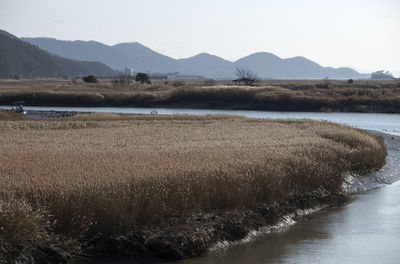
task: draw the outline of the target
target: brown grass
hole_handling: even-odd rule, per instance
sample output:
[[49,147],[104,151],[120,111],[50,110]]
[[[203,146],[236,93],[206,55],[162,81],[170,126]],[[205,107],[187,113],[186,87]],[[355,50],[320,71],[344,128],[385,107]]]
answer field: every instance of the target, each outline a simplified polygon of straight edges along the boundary
[[290,195],[310,192],[318,188],[323,188],[334,192],[340,189],[344,173],[349,171],[360,172],[379,168],[385,163],[386,149],[381,139],[359,130],[327,122],[258,120],[240,117],[210,116],[128,116],[95,114],[77,116],[71,120],[13,121],[0,121],[0,256],[11,254],[12,245],[22,245],[27,238],[34,245],[45,234],[55,234],[65,238],[78,240],[99,233],[120,233],[134,228],[168,222],[170,218],[184,217],[196,213],[228,210],[236,208],[250,208],[284,199]]
[[4,110],[0,109],[0,121],[9,120],[9,121],[14,120],[23,120],[25,119],[23,114],[21,113],[17,113]]
[[172,83],[136,84],[116,86],[107,81],[97,84],[87,84],[81,83],[75,84],[69,81],[42,80],[10,81],[2,80],[0,84],[0,105],[6,105],[16,101],[25,101],[27,105],[79,106],[122,106],[126,105],[155,107],[160,106],[222,108],[293,111],[332,111],[355,112],[400,112],[400,82],[392,81],[357,81],[351,85],[340,81],[331,81],[327,82],[319,81],[276,81],[264,82],[254,87],[237,86],[227,85],[228,81],[216,83],[212,86],[200,82],[194,83],[182,83],[179,87]]

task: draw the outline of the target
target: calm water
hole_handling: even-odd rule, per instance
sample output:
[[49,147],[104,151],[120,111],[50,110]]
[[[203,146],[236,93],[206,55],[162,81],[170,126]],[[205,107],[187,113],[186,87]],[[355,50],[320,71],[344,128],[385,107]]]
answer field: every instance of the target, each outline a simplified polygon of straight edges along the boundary
[[[396,135],[400,135],[400,114],[382,114],[360,113],[324,113],[302,112],[279,112],[257,111],[227,110],[186,109],[156,108],[158,114],[168,115],[175,114],[191,114],[196,115],[217,114],[237,115],[258,118],[291,119],[300,119],[304,118],[318,120],[325,120],[345,124],[364,129],[374,130]],[[150,114],[153,109],[147,108],[133,108],[111,107],[39,107],[27,106],[27,110],[47,110],[70,111],[95,112],[118,113],[145,114]],[[0,106],[0,108],[11,108],[7,106]]]
[[352,264],[356,263],[371,264],[383,263],[392,264],[400,263],[400,181],[392,185],[362,193],[353,196],[351,202],[342,207],[313,216],[311,220],[300,222],[283,231],[266,235],[247,244],[231,248],[225,251],[215,252],[203,258],[186,261],[179,263],[217,263],[221,264],[236,263],[324,263],[344,263]]
[[[316,214],[311,219],[303,220],[284,230],[262,236],[249,243],[213,252],[202,258],[178,262],[182,264],[203,263],[227,264],[232,263],[337,263],[345,264],[367,263],[400,264],[400,181],[391,185],[357,194],[352,196],[350,202],[340,207]],[[257,111],[203,110],[183,109],[157,109],[158,114],[193,114],[197,115],[212,114],[224,114],[263,118],[295,119],[304,118],[337,122],[360,128],[374,130],[400,136],[400,115],[390,114],[334,113],[269,112]],[[154,109],[142,108],[103,108],[27,107],[32,110],[58,110],[127,113],[148,114]],[[400,149],[394,148],[389,151],[388,164],[385,173],[393,174],[400,178]],[[111,261],[106,263],[120,263]]]

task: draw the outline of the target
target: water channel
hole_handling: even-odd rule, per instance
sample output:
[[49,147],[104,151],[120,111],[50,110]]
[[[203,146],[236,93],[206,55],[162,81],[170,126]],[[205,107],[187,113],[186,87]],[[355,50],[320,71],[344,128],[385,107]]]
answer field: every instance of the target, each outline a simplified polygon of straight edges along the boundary
[[[304,119],[325,120],[345,124],[359,128],[377,131],[395,135],[400,135],[400,114],[365,113],[342,113],[296,112],[283,112],[261,111],[237,110],[221,110],[199,109],[183,109],[161,108],[154,109],[148,108],[114,107],[47,107],[29,106],[25,109],[32,110],[40,110],[47,111],[51,110],[58,111],[98,112],[113,113],[140,114],[149,114],[155,109],[159,115],[186,114],[197,115],[216,114],[237,115],[255,118],[291,119]],[[0,106],[0,109],[10,109],[10,106]]]
[[[395,264],[400,263],[400,180],[383,187],[361,192],[351,196],[350,201],[339,208],[335,208],[320,212],[280,231],[267,234],[247,243],[225,249],[212,252],[201,258],[177,262],[184,264],[205,263],[209,264],[242,263],[333,263],[349,264],[360,263],[366,264],[370,263]],[[303,118],[336,122],[360,128],[383,132],[393,135],[400,135],[400,114],[325,113],[281,112],[181,109],[157,109],[157,114],[220,114],[239,115],[258,118],[298,119]],[[91,112],[104,112],[148,114],[154,109],[142,108],[105,108],[27,107],[32,110],[84,111]],[[388,164],[383,173],[387,173],[400,179],[400,147],[389,148]]]

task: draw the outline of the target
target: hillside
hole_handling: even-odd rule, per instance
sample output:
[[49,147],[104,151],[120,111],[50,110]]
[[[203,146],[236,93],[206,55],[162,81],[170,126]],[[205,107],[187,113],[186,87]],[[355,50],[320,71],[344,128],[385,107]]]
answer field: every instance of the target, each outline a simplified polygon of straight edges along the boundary
[[273,54],[264,52],[255,53],[234,62],[231,62],[217,56],[204,53],[199,54],[189,58],[181,59],[175,59],[156,52],[145,46],[137,42],[129,43],[123,43],[112,46],[93,41],[66,41],[49,38],[23,38],[21,39],[39,47],[51,53],[64,57],[72,59],[83,59],[89,61],[99,61],[117,70],[124,70],[125,67],[134,68],[135,71],[140,72],[164,73],[177,72],[188,75],[200,75],[211,78],[235,78],[235,68],[246,68],[256,73],[261,78],[292,79],[321,79],[327,77],[331,78],[344,79],[351,78],[356,79],[370,77],[367,75],[361,74],[350,68],[341,68],[323,67],[316,63],[303,57],[296,57],[283,59]]
[[108,66],[98,62],[86,61],[77,61],[53,55],[41,49],[23,41],[8,33],[0,30],[0,78],[8,78],[21,75],[28,77],[62,77],[66,76],[73,77],[81,76],[89,74],[93,74],[97,76],[112,76],[116,73]]
[[182,74],[195,75],[200,75],[213,78],[228,78],[233,76],[236,70],[234,64],[217,56],[205,53],[202,53],[195,56],[189,58],[183,59],[178,60],[179,67],[177,71]]

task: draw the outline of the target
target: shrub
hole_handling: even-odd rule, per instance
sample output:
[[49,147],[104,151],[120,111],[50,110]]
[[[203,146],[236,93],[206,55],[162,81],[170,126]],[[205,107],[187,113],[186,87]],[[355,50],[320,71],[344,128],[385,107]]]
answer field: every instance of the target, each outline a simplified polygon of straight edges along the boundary
[[140,82],[141,84],[148,83],[146,84],[151,84],[151,82],[149,76],[145,73],[138,73],[136,76],[135,80],[136,82]]
[[249,69],[237,68],[236,71],[236,77],[237,75],[238,79],[232,81],[236,84],[239,83],[239,86],[242,82],[245,85],[250,85],[250,86],[259,81],[257,75]]
[[175,81],[171,84],[175,87],[180,87],[185,85],[185,83],[181,81]]
[[371,79],[374,80],[391,80],[395,79],[392,74],[388,71],[385,71],[382,70],[374,72],[371,74]]
[[216,81],[212,79],[208,80],[207,79],[204,83],[204,86],[212,86],[216,85]]
[[97,78],[93,75],[89,75],[87,76],[86,76],[82,78],[84,82],[89,83],[98,83],[98,82]]

